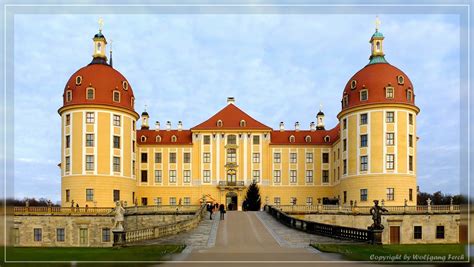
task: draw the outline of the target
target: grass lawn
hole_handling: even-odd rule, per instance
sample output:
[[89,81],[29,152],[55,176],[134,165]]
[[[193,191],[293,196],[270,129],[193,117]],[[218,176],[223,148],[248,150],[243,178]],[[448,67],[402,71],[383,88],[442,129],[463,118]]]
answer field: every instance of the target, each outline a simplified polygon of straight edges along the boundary
[[[57,247],[29,248],[7,247],[7,260],[12,261],[153,261],[166,260],[165,256],[175,253],[180,253],[185,247],[181,245],[155,245],[151,246],[138,246],[118,248],[85,248],[75,247],[61,248]],[[86,266],[84,265],[90,266],[91,264],[84,263],[79,265]],[[2,261],[3,263],[3,249],[1,255]],[[46,264],[43,266],[51,266],[51,264]],[[64,264],[64,266],[70,266],[70,264]],[[130,264],[125,264],[128,266],[133,266]],[[39,266],[38,264],[34,264],[34,266]]]
[[387,262],[396,261],[432,261],[436,262],[455,261],[467,261],[468,259],[465,250],[465,246],[457,244],[420,244],[398,245],[382,245],[356,244],[314,244],[313,247],[323,252],[336,253],[342,254],[345,259],[360,261],[383,261]]

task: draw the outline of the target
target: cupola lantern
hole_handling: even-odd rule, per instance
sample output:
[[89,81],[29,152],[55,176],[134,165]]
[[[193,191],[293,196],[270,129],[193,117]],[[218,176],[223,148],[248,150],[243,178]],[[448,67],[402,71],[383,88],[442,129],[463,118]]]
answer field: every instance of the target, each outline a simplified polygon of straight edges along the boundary
[[107,42],[105,36],[102,34],[103,20],[101,17],[99,20],[99,31],[98,33],[94,35],[93,41],[94,45],[93,54],[92,56],[94,60],[96,59],[100,59],[105,61],[106,62],[107,61],[106,52],[106,48]]
[[375,32],[372,36],[369,42],[371,43],[371,56],[369,57],[370,61],[369,64],[380,63],[387,63],[387,62],[384,57],[385,56],[383,50],[383,42],[384,38],[383,33],[379,32],[379,28],[381,23],[377,15],[375,23]]

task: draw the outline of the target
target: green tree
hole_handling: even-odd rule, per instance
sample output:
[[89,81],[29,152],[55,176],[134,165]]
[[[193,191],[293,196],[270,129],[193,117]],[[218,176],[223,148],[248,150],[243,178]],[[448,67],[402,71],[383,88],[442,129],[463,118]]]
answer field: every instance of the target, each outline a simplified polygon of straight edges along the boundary
[[244,202],[247,210],[253,211],[257,211],[260,210],[261,204],[261,199],[258,185],[254,182],[248,187],[248,188]]

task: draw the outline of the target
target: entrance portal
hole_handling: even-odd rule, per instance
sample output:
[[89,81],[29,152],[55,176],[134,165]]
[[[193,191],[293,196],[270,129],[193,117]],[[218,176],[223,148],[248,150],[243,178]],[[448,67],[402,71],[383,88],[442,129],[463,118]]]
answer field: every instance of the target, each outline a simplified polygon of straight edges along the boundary
[[233,192],[228,192],[226,195],[226,206],[227,210],[237,210],[238,206],[238,198],[237,193]]

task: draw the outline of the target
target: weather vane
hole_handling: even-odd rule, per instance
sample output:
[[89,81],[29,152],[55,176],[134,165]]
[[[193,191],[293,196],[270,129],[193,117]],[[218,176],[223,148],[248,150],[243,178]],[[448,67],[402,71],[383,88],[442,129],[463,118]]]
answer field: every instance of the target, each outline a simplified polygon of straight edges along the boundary
[[380,26],[381,22],[378,16],[376,16],[375,23],[375,27],[376,31],[378,31]]
[[104,21],[102,18],[99,18],[98,22],[99,26],[99,31],[101,32],[103,27]]

